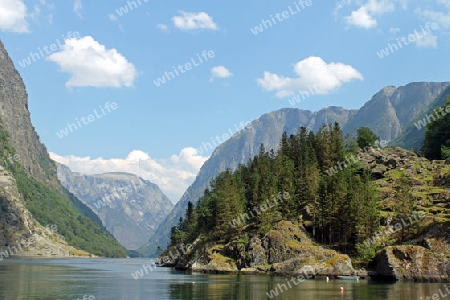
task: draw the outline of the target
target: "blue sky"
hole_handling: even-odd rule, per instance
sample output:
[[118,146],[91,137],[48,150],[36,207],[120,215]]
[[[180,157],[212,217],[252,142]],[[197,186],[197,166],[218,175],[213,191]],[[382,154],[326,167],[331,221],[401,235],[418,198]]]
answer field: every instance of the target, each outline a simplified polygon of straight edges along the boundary
[[[158,184],[175,203],[193,180],[202,164],[212,152],[195,150],[211,138],[232,131],[265,113],[287,107],[316,110],[332,105],[358,109],[385,85],[403,85],[415,81],[448,81],[450,39],[448,33],[450,26],[450,0],[399,0],[289,1],[227,1],[219,4],[215,1],[75,0],[68,1],[42,0],[0,0],[0,37],[26,84],[32,121],[41,139],[55,159],[70,166],[73,170],[89,174],[110,171],[125,171],[135,173]],[[308,90],[315,92],[298,103],[291,104],[293,97]]]

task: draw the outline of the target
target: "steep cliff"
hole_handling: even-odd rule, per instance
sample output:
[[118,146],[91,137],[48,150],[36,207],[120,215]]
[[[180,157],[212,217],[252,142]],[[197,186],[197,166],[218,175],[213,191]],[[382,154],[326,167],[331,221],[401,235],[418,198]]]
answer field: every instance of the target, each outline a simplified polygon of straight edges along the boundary
[[[0,42],[0,143],[2,151],[0,153],[0,164],[12,174],[17,184],[18,191],[25,201],[25,207],[31,214],[36,224],[53,224],[57,226],[59,234],[63,235],[68,244],[100,256],[108,256],[121,257],[126,256],[126,251],[105,229],[101,227],[101,223],[88,207],[67,192],[58,181],[56,165],[50,158],[45,147],[40,141],[31,122],[28,107],[28,98],[23,81],[15,68],[2,43]],[[15,232],[17,228],[5,226],[4,231]],[[2,212],[4,219],[10,218],[8,210]]]

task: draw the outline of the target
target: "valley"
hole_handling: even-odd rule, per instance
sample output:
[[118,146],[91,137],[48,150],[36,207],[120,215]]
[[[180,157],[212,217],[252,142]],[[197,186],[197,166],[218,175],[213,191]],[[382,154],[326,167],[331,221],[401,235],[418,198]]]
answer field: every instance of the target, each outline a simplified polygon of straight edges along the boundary
[[446,286],[450,281],[450,100],[448,15],[449,0],[420,2],[392,0],[270,2],[157,2],[134,0],[122,2],[0,0],[0,299],[129,299],[362,299],[445,299],[450,293]]

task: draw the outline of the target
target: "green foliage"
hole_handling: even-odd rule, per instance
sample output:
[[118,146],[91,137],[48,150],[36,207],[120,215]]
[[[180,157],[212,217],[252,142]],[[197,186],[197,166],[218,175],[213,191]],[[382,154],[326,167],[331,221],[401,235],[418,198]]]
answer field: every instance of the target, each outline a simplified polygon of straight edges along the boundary
[[430,118],[431,122],[426,125],[425,134],[425,140],[422,149],[425,156],[429,159],[445,159],[449,157],[450,139],[450,113],[447,113],[447,109],[450,105],[450,95],[449,95],[446,102],[445,106],[435,110]]
[[450,147],[447,147],[443,145],[441,147],[441,158],[445,160],[449,159],[450,157]]
[[32,213],[33,217],[42,224],[55,224],[58,228],[58,232],[64,236],[68,244],[96,255],[108,257],[127,257],[126,250],[121,246],[117,242],[107,231],[98,224],[81,214],[73,205],[67,197],[63,197],[45,186],[41,183],[26,174],[20,166],[17,166],[12,169],[19,191],[23,196],[25,200],[27,209]]
[[377,243],[374,244],[370,243],[360,243],[356,245],[356,247],[359,257],[362,262],[366,264],[372,261],[375,257],[377,252],[383,248],[384,246],[381,245]]
[[302,220],[308,223],[314,238],[318,241],[338,247],[342,246],[352,250],[357,243],[372,235],[379,227],[379,213],[376,206],[378,201],[371,183],[371,178],[366,174],[360,174],[359,167],[353,164],[329,177],[325,171],[350,155],[344,145],[344,139],[338,123],[333,125],[324,125],[317,134],[310,132],[304,127],[300,128],[298,134],[289,136],[283,134],[278,152],[268,151],[261,145],[259,153],[245,165],[232,172],[228,170],[220,174],[211,182],[210,187],[199,200],[195,208],[188,206],[185,219],[180,222],[179,226],[172,228],[171,245],[174,246],[178,243],[191,243],[200,235],[206,236],[206,240],[228,242],[238,237],[244,245],[246,231],[249,227],[262,236],[272,229],[282,219],[294,222]]
[[362,127],[357,129],[357,136],[356,140],[359,147],[361,148],[370,147],[374,147],[380,139],[380,138],[367,127]]

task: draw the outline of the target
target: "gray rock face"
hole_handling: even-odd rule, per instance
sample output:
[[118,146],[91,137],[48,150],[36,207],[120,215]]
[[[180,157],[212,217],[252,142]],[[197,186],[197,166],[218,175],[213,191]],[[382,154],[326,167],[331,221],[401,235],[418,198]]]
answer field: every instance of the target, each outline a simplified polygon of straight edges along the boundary
[[424,282],[448,282],[450,278],[450,261],[444,257],[440,257],[436,254],[423,247],[419,246],[406,245],[404,246],[393,246],[387,247],[378,253],[373,263],[374,275],[383,278],[389,278],[393,280],[400,280]]
[[[195,271],[216,273],[221,272],[258,272],[268,274],[296,276],[303,276],[307,278],[313,278],[317,276],[357,275],[349,256],[315,245],[307,235],[305,229],[288,221],[280,221],[274,229],[261,238],[254,235],[250,240],[248,246],[237,240],[232,241],[224,245],[214,243],[206,244],[198,240],[193,244],[190,253],[175,252],[178,257],[172,258],[169,265],[175,265],[175,269],[191,269]],[[166,257],[159,257],[164,262]]]
[[449,86],[449,82],[439,83],[418,82],[408,84],[408,85],[396,88],[393,86],[386,87],[372,97],[363,107],[359,109],[357,114],[347,122],[343,128],[344,132],[353,133],[358,128],[363,126],[371,128],[381,139],[388,142],[395,139],[410,123],[414,118],[427,109],[438,96]]
[[0,40],[0,117],[3,121],[5,127],[11,136],[10,142],[17,152],[19,161],[26,171],[36,179],[48,186],[58,187],[56,176],[56,166],[52,164],[47,152],[46,148],[39,140],[39,138],[30,120],[30,114],[28,110],[28,96],[24,84],[20,75],[13,65],[13,63]]
[[173,208],[173,204],[156,185],[133,174],[121,173],[108,173],[97,175],[85,175],[73,172],[65,165],[58,164],[58,177],[62,184],[66,188],[94,211],[100,218],[103,224],[112,235],[127,249],[134,250],[146,243],[156,228]]
[[147,245],[142,248],[141,252],[153,255],[158,245],[164,247],[168,243],[171,227],[176,225],[180,217],[184,216],[189,201],[195,204],[208,186],[210,181],[221,172],[229,168],[233,170],[240,164],[244,164],[258,153],[261,143],[265,145],[267,151],[272,148],[276,150],[283,132],[287,132],[288,136],[296,133],[299,127],[304,126],[311,130],[316,131],[325,123],[338,122],[346,133],[354,134],[356,129],[363,126],[371,128],[382,140],[390,141],[400,134],[403,128],[440,95],[450,83],[413,83],[397,88],[392,86],[385,87],[379,92],[359,110],[347,110],[340,107],[328,107],[317,112],[313,112],[297,109],[283,109],[266,114],[251,123],[251,127],[243,130],[216,148],[212,155],[202,167],[195,181],[188,189],[177,204],[174,209],[161,224]]

